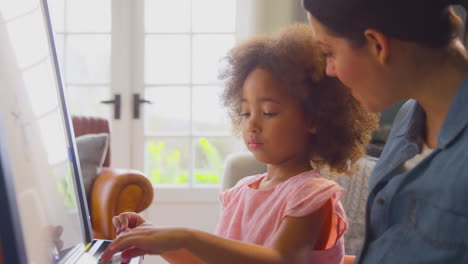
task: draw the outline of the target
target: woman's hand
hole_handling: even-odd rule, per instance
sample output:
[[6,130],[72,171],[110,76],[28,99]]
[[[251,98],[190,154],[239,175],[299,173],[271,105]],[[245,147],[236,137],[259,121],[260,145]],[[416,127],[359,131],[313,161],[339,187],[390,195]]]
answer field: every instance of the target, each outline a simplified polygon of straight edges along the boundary
[[120,235],[122,232],[127,231],[130,227],[130,229],[135,228],[141,226],[152,226],[152,224],[140,215],[136,213],[130,212],[124,212],[117,216],[114,216],[112,219],[113,224],[116,230],[116,235]]
[[[182,242],[187,240],[191,234],[187,229],[179,228],[159,228],[152,225],[148,222],[143,222],[135,228],[127,230],[129,231],[123,234],[112,242],[102,255],[101,259],[101,263],[108,263],[114,254],[123,250],[121,257],[125,259],[130,259],[137,256],[141,256],[147,254],[154,254],[159,255],[165,252],[176,250],[181,248]],[[139,218],[128,218],[124,217],[123,219],[132,219],[139,220],[144,219],[140,216]]]

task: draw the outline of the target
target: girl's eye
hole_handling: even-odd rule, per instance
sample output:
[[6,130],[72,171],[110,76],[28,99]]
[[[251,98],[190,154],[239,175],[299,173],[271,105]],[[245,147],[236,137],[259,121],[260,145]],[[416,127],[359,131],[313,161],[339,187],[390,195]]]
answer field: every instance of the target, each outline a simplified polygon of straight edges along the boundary
[[250,115],[250,113],[244,112],[245,113],[240,113],[240,116],[243,118],[251,116]]
[[268,112],[264,112],[263,114],[268,117],[272,117],[277,115],[277,113]]

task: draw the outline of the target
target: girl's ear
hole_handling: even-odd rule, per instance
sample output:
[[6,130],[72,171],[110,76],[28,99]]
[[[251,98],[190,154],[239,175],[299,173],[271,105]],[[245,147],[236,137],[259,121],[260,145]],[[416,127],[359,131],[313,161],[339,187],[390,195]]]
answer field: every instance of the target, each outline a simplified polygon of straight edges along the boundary
[[389,43],[390,41],[389,37],[385,35],[381,32],[377,30],[371,29],[367,29],[364,31],[364,35],[367,41],[367,46],[369,49],[372,55],[374,55],[378,62],[379,62],[383,65],[387,64],[388,62],[390,51],[390,47]]

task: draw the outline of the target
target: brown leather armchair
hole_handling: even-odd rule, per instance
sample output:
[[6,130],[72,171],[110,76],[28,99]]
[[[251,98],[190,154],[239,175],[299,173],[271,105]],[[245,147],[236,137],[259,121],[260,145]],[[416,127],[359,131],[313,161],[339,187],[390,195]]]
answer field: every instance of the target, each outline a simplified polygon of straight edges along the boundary
[[[140,212],[148,207],[151,203],[153,199],[153,187],[151,183],[143,173],[136,170],[124,169],[116,169],[110,167],[110,146],[102,167],[93,185],[91,193],[91,197],[87,197],[91,218],[91,224],[93,228],[94,237],[100,239],[111,239],[115,238],[115,232],[112,222],[112,217],[127,211]],[[72,120],[75,136],[76,137],[87,134],[102,133],[110,133],[109,124],[107,119],[97,117],[73,116]]]

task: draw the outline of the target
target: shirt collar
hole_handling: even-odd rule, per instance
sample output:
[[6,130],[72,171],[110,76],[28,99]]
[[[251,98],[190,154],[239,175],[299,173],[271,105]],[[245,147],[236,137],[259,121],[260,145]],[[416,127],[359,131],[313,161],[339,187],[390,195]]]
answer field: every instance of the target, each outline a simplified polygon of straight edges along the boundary
[[448,112],[445,119],[438,136],[438,145],[440,148],[444,148],[451,144],[455,139],[463,130],[468,124],[468,76],[466,76],[456,94],[451,104]]
[[[443,148],[449,145],[468,124],[468,75],[462,82],[451,104],[442,126],[439,132],[438,139],[438,147]],[[403,124],[397,134],[398,137],[406,135],[409,140],[419,144],[424,130],[425,117],[425,113],[420,104],[415,101],[406,105],[407,109],[405,112],[407,116],[406,120],[406,124]]]
[[404,111],[400,111],[407,116],[402,119],[407,121],[399,127],[401,128],[396,135],[398,137],[402,136],[406,136],[409,141],[416,142],[421,139],[422,134],[424,129],[425,116],[425,112],[417,101],[412,99],[403,106],[408,109]]

